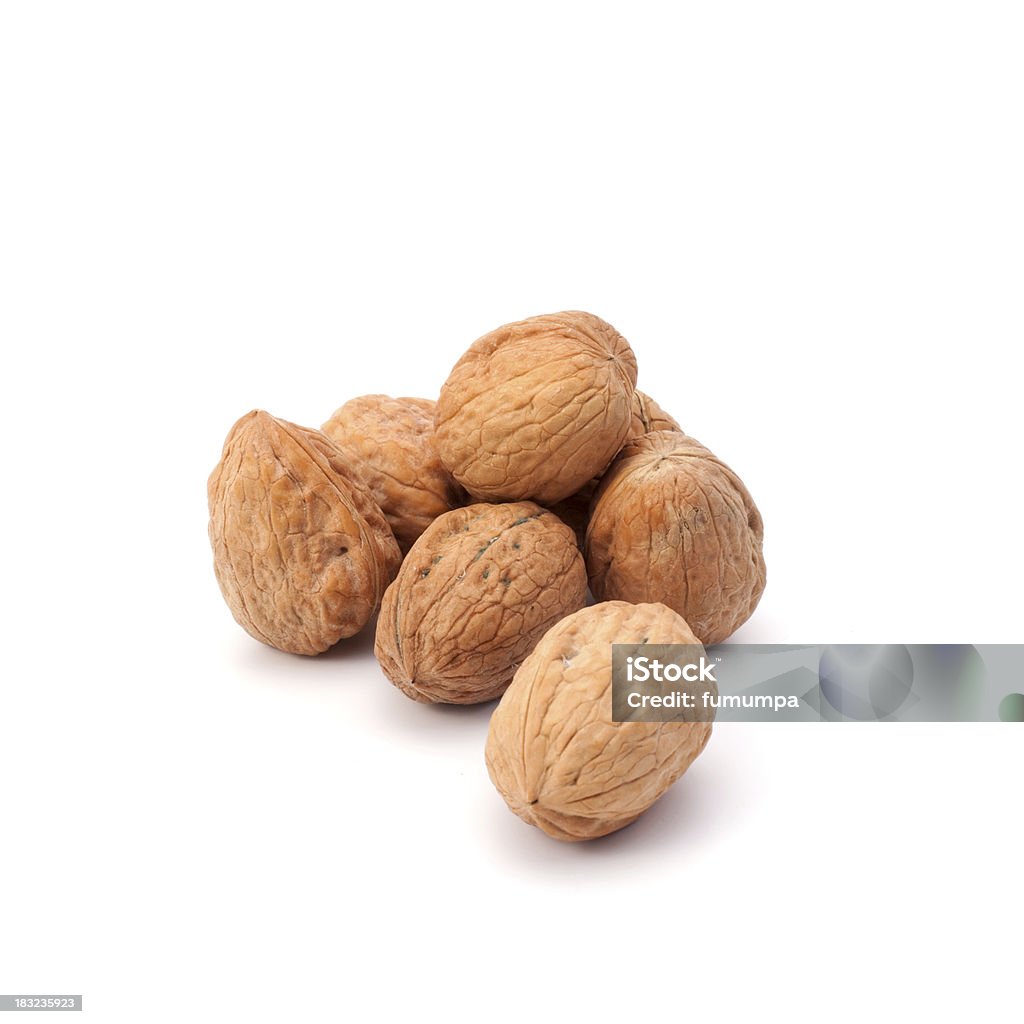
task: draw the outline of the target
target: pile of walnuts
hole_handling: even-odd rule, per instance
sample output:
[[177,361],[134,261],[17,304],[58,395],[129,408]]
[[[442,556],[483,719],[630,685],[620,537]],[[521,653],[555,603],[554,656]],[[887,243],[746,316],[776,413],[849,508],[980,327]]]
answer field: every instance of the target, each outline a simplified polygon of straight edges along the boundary
[[[611,643],[713,644],[724,640],[751,615],[765,586],[761,516],[739,477],[636,387],[637,363],[631,347],[611,325],[587,312],[561,312],[506,325],[479,338],[455,365],[436,400],[368,395],[346,402],[317,431],[252,411],[233,425],[209,482],[210,534],[218,583],[235,619],[255,638],[282,651],[313,656],[363,629],[377,612],[375,653],[387,678],[415,701],[466,704],[501,699],[491,720],[485,755],[490,776],[514,813],[558,839],[587,840],[624,827],[650,806],[687,768],[709,739],[710,722],[612,722],[611,714]],[[598,603],[586,607],[588,587]]]

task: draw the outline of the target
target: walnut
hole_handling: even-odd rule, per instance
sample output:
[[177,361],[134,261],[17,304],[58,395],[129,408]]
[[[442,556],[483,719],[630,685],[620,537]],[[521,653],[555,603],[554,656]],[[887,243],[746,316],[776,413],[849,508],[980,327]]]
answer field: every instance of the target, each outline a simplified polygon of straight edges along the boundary
[[491,779],[513,812],[555,838],[572,841],[596,838],[627,826],[651,806],[684,772],[705,747],[712,730],[711,722],[612,722],[612,643],[698,643],[683,618],[663,605],[613,601],[588,607],[564,619],[548,631],[519,669],[491,719],[486,748],[486,762]]
[[485,500],[530,499],[549,504],[566,498],[605,470],[629,434],[637,362],[627,342],[613,327],[588,312],[562,312],[505,325],[478,339],[456,364],[441,391],[435,417],[437,443],[443,463],[472,496]]
[[[548,507],[575,531],[579,547],[583,548],[590,515],[590,506],[600,482],[600,477],[595,477],[572,495]],[[649,396],[638,390],[633,394],[630,440],[655,430],[671,430],[682,433],[680,425]]]
[[384,395],[367,395],[350,400],[334,412],[321,429],[341,451],[347,465],[369,490],[385,515],[404,554],[436,517],[465,503],[465,495],[441,463],[434,440],[433,420],[435,405],[433,401],[416,398],[394,398]]
[[667,430],[682,433],[682,429],[677,421],[662,409],[655,400],[637,389],[633,396],[630,440],[654,431]]
[[660,601],[680,613],[704,644],[722,642],[751,616],[765,587],[765,565],[762,552],[763,528],[760,513],[739,477],[700,443],[683,434],[659,430],[636,439],[624,448],[603,479],[594,500],[585,542],[585,552],[591,589],[597,601],[619,599],[634,602]]
[[387,585],[398,570],[401,552],[380,510],[359,482],[348,472],[337,449],[322,433],[278,419],[258,409],[242,417],[229,431],[221,460],[209,478],[210,535],[216,575],[225,599],[237,621],[257,640],[286,652],[309,655],[320,653],[363,627],[376,610]]
[[377,625],[375,652],[387,677],[407,695],[417,701],[467,704],[492,700],[505,690],[517,666],[551,625],[585,603],[587,586],[585,568],[571,531],[552,514],[529,501],[499,505],[475,504],[443,514],[423,533],[410,550],[395,581],[386,591]]

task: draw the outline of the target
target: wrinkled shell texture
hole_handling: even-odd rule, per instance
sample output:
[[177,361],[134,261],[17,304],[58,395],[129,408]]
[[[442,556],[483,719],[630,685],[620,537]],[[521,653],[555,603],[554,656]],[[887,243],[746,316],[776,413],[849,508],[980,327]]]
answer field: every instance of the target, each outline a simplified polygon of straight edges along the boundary
[[571,530],[550,513],[530,501],[498,505],[475,504],[444,514],[414,544],[393,584],[386,591],[378,621],[375,652],[387,677],[411,698],[422,702],[475,703],[493,699],[504,691],[520,663],[550,626],[585,603],[587,585],[585,567]]
[[399,568],[400,552],[386,520],[366,490],[346,471],[339,452],[323,434],[276,418],[263,411],[253,411],[237,421],[226,439],[221,460],[209,478],[210,537],[217,580],[235,619],[256,639],[286,652],[308,655],[320,653],[364,626],[378,606],[387,585]]
[[[580,549],[584,546],[586,531],[589,523],[591,502],[600,483],[600,477],[596,477],[570,496],[550,506],[552,511],[575,531]],[[658,405],[656,401],[637,389],[633,395],[630,440],[656,430],[669,430],[682,432],[678,423]]]
[[637,390],[634,394],[630,435],[630,439],[634,439],[651,432],[665,430],[682,432],[680,425],[672,416],[665,412],[655,400],[643,392]]
[[765,587],[765,565],[762,552],[763,526],[759,512],[739,477],[700,443],[685,435],[660,430],[635,440],[625,447],[603,480],[594,501],[584,548],[591,588],[596,599],[664,603],[681,614],[704,645],[722,642],[749,618]]
[[571,841],[592,839],[625,827],[643,813],[682,775],[707,744],[712,728],[711,722],[612,722],[611,717],[612,643],[697,643],[685,621],[663,605],[610,602],[588,607],[560,621],[544,637],[519,669],[492,717],[486,747],[486,760],[491,779],[510,807],[520,818],[558,839]]
[[441,463],[434,440],[433,420],[435,403],[426,399],[394,398],[384,395],[367,395],[352,400],[340,407],[321,428],[341,451],[347,465],[367,487],[382,510],[404,554],[436,517],[464,503],[465,495]]
[[566,498],[605,470],[630,433],[637,362],[627,342],[611,325],[586,312],[562,312],[508,324],[478,339],[458,362],[441,390],[435,417],[437,443],[443,463],[472,496],[485,500],[531,499],[549,504]]

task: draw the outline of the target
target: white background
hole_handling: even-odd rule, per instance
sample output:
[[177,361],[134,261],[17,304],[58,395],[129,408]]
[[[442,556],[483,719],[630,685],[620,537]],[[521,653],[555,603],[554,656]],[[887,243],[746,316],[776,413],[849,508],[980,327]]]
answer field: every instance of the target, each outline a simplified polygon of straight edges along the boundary
[[566,4],[5,3],[0,10],[0,327],[4,356],[4,661],[0,671],[0,992],[82,992],[94,1021],[559,1020],[1021,1020],[1023,742],[1014,726],[721,726],[688,776],[634,828],[592,845],[561,846],[512,817],[486,779],[482,751],[489,710],[417,707],[383,679],[366,634],[315,660],[261,648],[235,625],[216,590],[206,536],[205,481],[231,422],[254,406],[313,426],[360,392],[435,396],[451,365],[476,336],[508,320],[569,307],[594,310],[632,341],[643,387],[744,477],[764,514],[769,584],[760,609],[736,639],[788,642],[1021,642],[1020,427],[1024,197],[1022,13],[1014,3]]

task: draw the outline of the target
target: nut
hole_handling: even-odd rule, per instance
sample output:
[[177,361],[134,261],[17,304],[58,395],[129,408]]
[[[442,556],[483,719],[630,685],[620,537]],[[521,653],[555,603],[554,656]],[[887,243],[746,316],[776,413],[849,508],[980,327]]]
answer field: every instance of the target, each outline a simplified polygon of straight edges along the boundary
[[483,500],[532,499],[549,504],[566,498],[605,470],[630,433],[632,397],[636,379],[636,360],[626,340],[609,324],[587,312],[561,312],[502,326],[477,340],[455,366],[440,392],[435,419],[437,443],[443,463],[472,496]]
[[638,390],[634,392],[630,440],[654,431],[667,430],[682,433],[682,429],[677,421],[662,409],[655,399]]
[[584,605],[587,587],[585,568],[571,531],[549,512],[530,502],[497,505],[475,504],[446,513],[437,519],[413,545],[398,575],[385,594],[377,626],[375,651],[387,678],[416,701],[467,704],[494,699],[505,690],[516,668],[546,630],[561,618]]
[[[550,506],[551,510],[573,529],[577,536],[579,547],[583,548],[587,526],[589,522],[591,502],[600,482],[600,477],[596,477],[570,496]],[[657,402],[637,389],[633,395],[630,439],[655,430],[670,430],[682,433],[679,424],[659,406]]]
[[712,730],[711,722],[612,722],[612,643],[698,643],[685,621],[662,604],[630,604],[614,601],[588,607],[564,619],[548,631],[519,669],[491,719],[486,748],[486,761],[491,780],[515,814],[557,839],[572,841],[596,838],[627,826],[643,813],[681,776],[706,745]]
[[598,601],[620,599],[636,603],[660,601],[681,614],[704,644],[720,643],[750,617],[765,587],[765,565],[762,552],[763,528],[760,514],[740,478],[701,444],[684,434],[660,431],[639,437],[624,448],[602,481],[594,501],[584,547],[591,589]]
[[424,399],[368,395],[353,399],[336,410],[321,429],[341,451],[347,465],[369,490],[385,516],[404,554],[436,517],[464,503],[465,495],[441,463],[434,441],[433,419],[435,402]]
[[387,585],[398,570],[401,552],[378,506],[344,466],[339,452],[322,433],[278,419],[258,409],[242,417],[229,431],[221,460],[209,478],[210,535],[216,575],[225,599],[238,623],[258,640],[286,652],[309,655],[320,653],[363,627],[376,610]]

